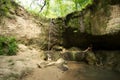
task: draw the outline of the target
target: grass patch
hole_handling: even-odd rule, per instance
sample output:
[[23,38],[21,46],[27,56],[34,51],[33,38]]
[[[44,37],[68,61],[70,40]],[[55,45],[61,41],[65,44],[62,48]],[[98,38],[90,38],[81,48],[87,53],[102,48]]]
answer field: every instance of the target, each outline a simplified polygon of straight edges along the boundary
[[16,55],[17,49],[18,48],[16,39],[13,37],[8,37],[0,36],[0,55]]

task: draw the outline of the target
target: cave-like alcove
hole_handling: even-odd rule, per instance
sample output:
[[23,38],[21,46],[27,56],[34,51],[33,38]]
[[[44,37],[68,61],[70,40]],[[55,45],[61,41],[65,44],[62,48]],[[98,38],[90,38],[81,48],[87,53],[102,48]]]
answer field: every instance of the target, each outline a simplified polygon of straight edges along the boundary
[[72,28],[67,28],[63,33],[63,46],[67,48],[74,47],[72,46],[77,47],[78,47],[82,49],[85,49],[91,45],[92,45],[93,49],[96,50],[120,50],[120,32],[118,33],[113,34],[99,35],[93,35],[85,33],[80,33],[80,31],[74,32],[76,30]]

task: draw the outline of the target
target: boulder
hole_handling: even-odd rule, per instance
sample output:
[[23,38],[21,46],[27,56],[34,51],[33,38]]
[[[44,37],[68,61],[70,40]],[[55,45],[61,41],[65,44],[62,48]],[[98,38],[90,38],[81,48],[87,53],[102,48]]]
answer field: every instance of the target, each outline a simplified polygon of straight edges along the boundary
[[87,51],[89,52],[86,52],[85,56],[85,60],[86,60],[88,64],[93,65],[95,65],[97,61],[97,59],[95,55],[92,51]]

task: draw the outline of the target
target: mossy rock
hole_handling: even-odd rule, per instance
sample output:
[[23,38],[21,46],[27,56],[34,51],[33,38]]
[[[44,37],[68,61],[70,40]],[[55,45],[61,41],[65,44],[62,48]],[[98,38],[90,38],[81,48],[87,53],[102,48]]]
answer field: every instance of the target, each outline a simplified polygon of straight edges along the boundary
[[85,60],[86,60],[88,64],[92,65],[96,64],[97,60],[97,59],[95,55],[92,51],[88,51],[87,53],[86,51]]
[[85,55],[83,55],[85,54],[80,51],[67,51],[62,54],[62,55],[65,60],[76,61],[82,61],[83,60]]
[[[47,60],[48,58],[49,57],[53,60],[55,61],[62,57],[61,54],[61,52],[59,51],[44,51],[43,58],[41,58]],[[49,56],[48,56],[48,55],[49,55]]]

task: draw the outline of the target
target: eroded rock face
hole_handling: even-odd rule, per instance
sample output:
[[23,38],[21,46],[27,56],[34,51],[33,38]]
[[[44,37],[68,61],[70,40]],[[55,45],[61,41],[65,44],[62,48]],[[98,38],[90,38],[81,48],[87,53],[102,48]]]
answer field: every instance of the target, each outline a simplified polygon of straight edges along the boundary
[[[77,26],[78,30],[82,27],[81,26],[79,22],[80,20],[81,22],[81,17],[83,17],[83,21],[82,19],[84,25],[85,33],[91,34],[94,35],[100,35],[109,34],[113,34],[120,31],[120,5],[117,3],[113,5],[111,5],[109,0],[107,1],[100,1],[98,0],[98,4],[97,2],[88,8],[84,10],[83,9],[83,13],[81,16],[81,12],[73,13],[67,15],[66,17],[70,16],[69,15],[73,18],[70,18],[68,22],[67,22],[69,27],[76,28]],[[77,17],[73,17],[71,16],[76,16],[77,14]]]
[[[93,44],[93,48],[96,49],[100,49],[111,50],[116,49],[118,50],[120,46],[120,28],[120,9],[119,0],[118,3],[115,3],[115,1],[111,0],[105,1],[100,1],[98,0],[94,2],[96,3],[92,5],[84,10],[83,9],[82,16],[81,16],[81,12],[75,12],[67,15],[65,19],[67,27],[65,27],[62,34],[63,36],[63,45],[68,48],[69,47],[75,46],[81,48],[85,49],[86,48],[91,44]],[[81,32],[81,25],[79,21],[81,21],[81,17],[83,17],[82,19],[83,21],[85,31],[83,32]],[[115,4],[111,4],[111,1],[112,1]]]
[[[55,26],[61,28],[61,29],[57,30],[61,33],[58,33],[59,37],[54,37],[54,39],[56,39],[60,40],[57,44],[63,45],[64,47],[69,48],[74,46],[77,47],[85,49],[86,48],[91,44],[93,44],[93,48],[96,49],[103,49],[108,50],[119,49],[120,45],[120,26],[120,8],[119,1],[107,0],[108,1],[95,0],[95,3],[92,5],[88,7],[84,10],[83,9],[82,13],[78,11],[79,12],[74,12],[69,14],[64,18],[59,18],[54,20],[55,22]],[[84,30],[85,31],[81,32],[81,19],[83,23],[82,26],[83,28],[84,26]],[[53,42],[55,41],[50,41]]]
[[[119,6],[120,2],[119,0],[113,1],[115,0],[105,0],[107,1],[101,0],[95,0],[95,3],[84,10],[83,9],[82,15],[82,19],[81,18],[81,12],[74,12],[70,14],[69,14],[64,18],[59,19],[57,20],[60,27],[63,26],[62,29],[62,33],[60,35],[62,34],[62,45],[67,48],[74,47],[72,46],[79,47],[81,49],[86,49],[91,43],[93,46],[93,50],[113,50],[113,54],[110,54],[102,53],[108,56],[104,59],[108,59],[109,56],[109,60],[108,61],[104,60],[101,61],[105,62],[104,61],[106,62],[102,64],[105,65],[109,64],[109,62],[111,55],[113,55],[114,56],[111,68],[113,68],[113,64],[116,64],[116,69],[114,66],[115,69],[119,70],[119,64],[120,63],[116,62],[117,59],[119,61],[118,57],[115,61],[116,55],[117,56],[119,56],[119,54],[114,53],[114,50],[119,50],[120,48],[120,4]],[[75,53],[76,54],[80,52],[76,52],[68,51],[64,53],[66,54],[70,54],[66,56],[68,56],[68,61],[69,59],[69,58],[73,60],[74,59],[71,54]],[[81,19],[82,21],[84,26],[84,32],[81,32],[81,23],[80,25]],[[101,55],[98,57],[102,56],[103,59],[104,57],[102,54],[98,54]],[[65,25],[62,25],[63,24]]]
[[110,34],[115,33],[120,31],[120,5],[112,5],[110,9],[110,14],[111,12],[110,19],[107,24],[106,32],[109,34],[110,33],[112,33]]

